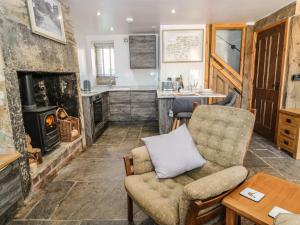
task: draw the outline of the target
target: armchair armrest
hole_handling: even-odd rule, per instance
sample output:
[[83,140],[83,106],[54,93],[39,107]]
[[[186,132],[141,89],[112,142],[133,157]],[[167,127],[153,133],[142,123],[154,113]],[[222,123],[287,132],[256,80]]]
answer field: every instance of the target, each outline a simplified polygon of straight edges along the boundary
[[185,186],[183,192],[186,198],[190,200],[206,200],[217,196],[236,187],[240,184],[247,178],[248,172],[246,168],[242,166],[234,166],[215,173],[197,180]]
[[154,167],[151,161],[150,156],[146,147],[147,146],[141,146],[143,147],[136,148],[131,151],[133,160],[133,170],[134,174],[141,174],[149,172],[154,171]]

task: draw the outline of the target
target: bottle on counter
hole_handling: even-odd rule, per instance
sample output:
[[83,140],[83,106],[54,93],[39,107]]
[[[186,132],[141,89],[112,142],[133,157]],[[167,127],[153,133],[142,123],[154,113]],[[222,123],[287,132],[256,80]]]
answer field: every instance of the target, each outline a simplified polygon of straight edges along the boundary
[[176,78],[176,80],[178,83],[178,88],[177,90],[179,93],[181,89],[184,89],[183,78],[183,77],[181,74],[180,76]]

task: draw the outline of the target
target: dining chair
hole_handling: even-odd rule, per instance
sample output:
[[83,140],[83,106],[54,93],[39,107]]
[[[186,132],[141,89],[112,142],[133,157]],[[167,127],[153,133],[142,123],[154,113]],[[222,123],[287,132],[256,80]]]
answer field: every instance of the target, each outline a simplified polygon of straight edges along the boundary
[[173,121],[172,130],[176,129],[177,128],[182,124],[184,123],[188,124],[190,119],[192,116],[193,108],[193,104],[196,102],[200,104],[201,100],[201,98],[197,97],[176,97],[173,103],[173,110],[172,108],[173,113],[173,117],[174,117]]
[[238,95],[239,94],[235,91],[231,91],[225,98],[224,100],[214,103],[211,105],[215,105],[230,106],[234,106],[235,103]]

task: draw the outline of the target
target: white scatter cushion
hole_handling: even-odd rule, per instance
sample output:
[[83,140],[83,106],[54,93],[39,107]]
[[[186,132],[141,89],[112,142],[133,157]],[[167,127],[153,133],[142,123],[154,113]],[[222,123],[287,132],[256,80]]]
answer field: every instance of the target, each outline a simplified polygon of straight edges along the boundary
[[150,157],[155,169],[158,178],[170,178],[175,177],[193,169],[201,167],[205,164],[206,160],[202,157],[198,151],[188,130],[185,124],[175,130],[167,134],[152,137],[142,138],[149,152]]

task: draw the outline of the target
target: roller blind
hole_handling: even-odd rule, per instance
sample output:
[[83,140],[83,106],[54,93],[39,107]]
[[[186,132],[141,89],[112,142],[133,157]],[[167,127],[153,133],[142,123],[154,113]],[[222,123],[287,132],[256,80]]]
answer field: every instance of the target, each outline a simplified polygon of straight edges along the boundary
[[97,76],[111,76],[115,75],[115,66],[114,47],[114,43],[112,42],[108,42],[110,43],[95,43],[94,45],[95,49],[96,63]]

